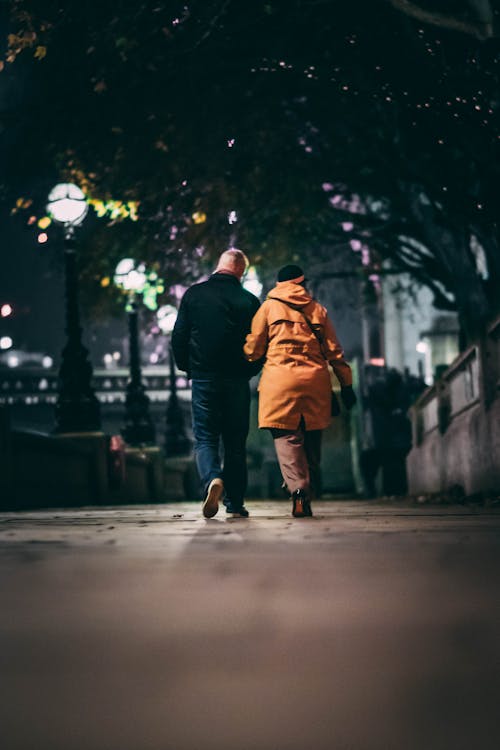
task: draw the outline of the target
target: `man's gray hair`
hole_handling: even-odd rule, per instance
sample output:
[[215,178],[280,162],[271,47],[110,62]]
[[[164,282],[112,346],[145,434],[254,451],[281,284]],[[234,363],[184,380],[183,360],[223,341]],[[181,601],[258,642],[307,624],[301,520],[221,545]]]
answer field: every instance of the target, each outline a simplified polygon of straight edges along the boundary
[[223,271],[233,274],[241,278],[249,266],[249,261],[246,255],[240,250],[235,248],[231,248],[222,253],[218,261],[217,268],[216,270],[220,272]]

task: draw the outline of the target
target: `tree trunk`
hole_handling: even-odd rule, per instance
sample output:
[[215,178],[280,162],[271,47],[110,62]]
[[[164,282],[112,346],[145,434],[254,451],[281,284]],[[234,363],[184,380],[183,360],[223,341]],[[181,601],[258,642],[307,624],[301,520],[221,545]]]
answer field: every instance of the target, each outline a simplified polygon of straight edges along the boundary
[[470,231],[468,226],[445,222],[445,218],[431,203],[422,201],[422,193],[414,193],[411,200],[411,210],[413,215],[421,224],[428,246],[443,269],[447,288],[455,297],[461,331],[461,348],[465,347],[483,333],[485,325],[493,313],[488,298],[484,282],[477,273],[476,262],[470,248]]

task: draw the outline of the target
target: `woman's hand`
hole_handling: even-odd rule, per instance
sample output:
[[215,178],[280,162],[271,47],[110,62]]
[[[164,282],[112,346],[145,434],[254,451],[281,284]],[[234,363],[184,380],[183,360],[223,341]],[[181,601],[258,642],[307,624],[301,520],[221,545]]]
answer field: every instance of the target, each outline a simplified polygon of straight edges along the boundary
[[348,410],[352,409],[355,404],[357,403],[357,399],[354,391],[352,386],[345,386],[341,388],[341,393],[340,393],[342,401],[346,409]]

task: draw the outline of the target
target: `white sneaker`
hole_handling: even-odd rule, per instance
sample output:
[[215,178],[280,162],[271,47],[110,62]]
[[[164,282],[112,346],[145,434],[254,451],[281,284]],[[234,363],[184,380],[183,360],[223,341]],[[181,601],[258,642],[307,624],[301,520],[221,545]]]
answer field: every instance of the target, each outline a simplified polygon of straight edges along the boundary
[[207,492],[202,508],[203,515],[207,518],[211,518],[217,514],[219,506],[219,503],[222,499],[224,492],[224,487],[223,480],[217,477],[211,481],[208,487]]

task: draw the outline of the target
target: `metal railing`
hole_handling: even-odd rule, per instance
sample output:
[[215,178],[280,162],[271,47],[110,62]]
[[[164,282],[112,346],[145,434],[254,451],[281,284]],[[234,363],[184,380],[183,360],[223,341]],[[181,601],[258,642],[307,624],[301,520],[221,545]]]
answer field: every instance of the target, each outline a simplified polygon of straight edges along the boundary
[[[41,368],[19,368],[0,369],[0,405],[25,404],[23,405],[53,404],[57,402],[57,392],[58,374],[56,370],[49,370]],[[93,386],[100,403],[121,403],[125,401],[125,390],[129,377],[128,371],[125,367],[111,370],[103,369],[94,369],[93,380]],[[144,385],[152,402],[167,402],[171,389],[169,370],[168,366],[144,367],[142,372]],[[181,373],[176,373],[176,384],[181,396],[187,396],[189,391],[189,384],[186,376]]]

